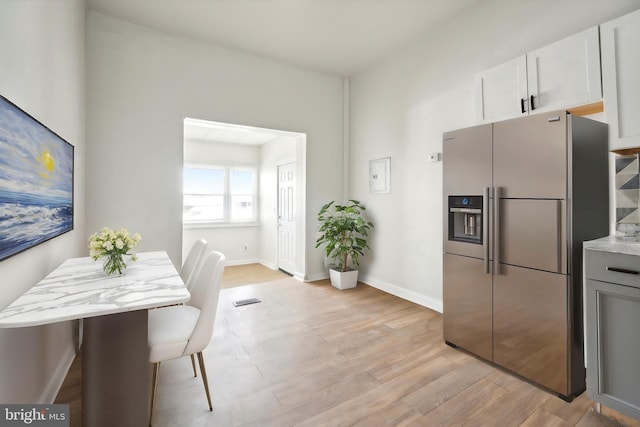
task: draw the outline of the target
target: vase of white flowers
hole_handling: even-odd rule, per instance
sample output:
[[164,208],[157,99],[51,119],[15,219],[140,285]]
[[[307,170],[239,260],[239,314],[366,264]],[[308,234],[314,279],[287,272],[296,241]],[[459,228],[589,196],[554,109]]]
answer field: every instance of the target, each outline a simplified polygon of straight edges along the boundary
[[104,257],[103,268],[107,275],[116,274],[124,274],[127,266],[123,256],[129,256],[133,263],[137,260],[136,254],[128,252],[141,240],[141,236],[137,233],[130,235],[127,229],[121,229],[117,231],[112,230],[108,227],[104,227],[101,232],[92,234],[89,238],[89,254],[92,259],[97,260]]

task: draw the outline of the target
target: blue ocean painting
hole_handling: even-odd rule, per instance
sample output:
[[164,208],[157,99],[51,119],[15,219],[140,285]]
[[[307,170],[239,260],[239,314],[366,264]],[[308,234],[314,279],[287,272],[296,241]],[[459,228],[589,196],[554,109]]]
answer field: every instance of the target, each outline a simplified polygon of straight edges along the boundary
[[73,173],[74,149],[71,145],[5,98],[0,96],[0,260],[4,259],[73,229]]

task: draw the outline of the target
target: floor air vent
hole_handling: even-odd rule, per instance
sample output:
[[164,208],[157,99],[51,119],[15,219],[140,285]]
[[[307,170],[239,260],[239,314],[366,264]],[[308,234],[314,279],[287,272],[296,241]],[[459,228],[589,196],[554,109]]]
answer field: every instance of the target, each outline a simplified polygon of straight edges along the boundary
[[258,298],[247,298],[249,299],[245,299],[234,301],[233,304],[235,307],[258,303],[259,303],[262,301]]

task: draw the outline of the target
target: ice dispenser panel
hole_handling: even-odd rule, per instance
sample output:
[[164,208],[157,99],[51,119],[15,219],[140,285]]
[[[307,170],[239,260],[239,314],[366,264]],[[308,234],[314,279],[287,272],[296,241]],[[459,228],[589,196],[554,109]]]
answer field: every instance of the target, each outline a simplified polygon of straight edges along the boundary
[[482,244],[482,204],[482,196],[449,196],[449,240],[455,241],[459,241],[477,244]]

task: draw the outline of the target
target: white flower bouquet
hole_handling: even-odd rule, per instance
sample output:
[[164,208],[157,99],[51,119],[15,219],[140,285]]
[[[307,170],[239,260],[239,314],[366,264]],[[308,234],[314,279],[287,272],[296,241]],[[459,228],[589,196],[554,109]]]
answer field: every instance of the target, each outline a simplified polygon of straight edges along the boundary
[[136,254],[128,252],[134,248],[141,239],[140,234],[136,233],[131,236],[127,229],[121,229],[117,231],[112,230],[107,227],[103,227],[101,232],[92,234],[89,238],[89,256],[95,260],[105,257],[103,268],[106,274],[109,275],[116,273],[121,274],[126,270],[126,264],[123,257],[125,255],[129,256],[133,263],[137,260]]

